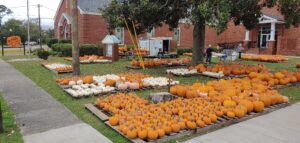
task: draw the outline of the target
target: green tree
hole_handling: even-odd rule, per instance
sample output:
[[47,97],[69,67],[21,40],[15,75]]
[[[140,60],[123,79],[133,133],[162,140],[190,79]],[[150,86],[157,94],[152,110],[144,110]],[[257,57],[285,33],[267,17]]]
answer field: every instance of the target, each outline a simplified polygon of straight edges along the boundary
[[23,43],[25,42],[27,37],[26,32],[26,27],[24,27],[23,21],[14,19],[11,19],[6,22],[5,23],[2,28],[2,32],[0,36],[3,37],[5,37],[5,41],[7,37],[15,35],[20,36]]
[[3,17],[12,13],[11,9],[8,8],[4,5],[0,5],[0,29],[2,25],[2,19],[5,18]]
[[193,36],[193,51],[192,64],[194,65],[203,62],[204,49],[205,43],[205,27],[206,25],[214,28],[218,34],[222,33],[226,28],[228,22],[232,21],[237,25],[242,23],[249,30],[255,27],[259,23],[258,19],[261,15],[262,8],[269,7],[278,6],[278,10],[285,16],[285,23],[287,27],[293,25],[298,26],[300,19],[300,0],[113,0],[108,6],[100,10],[109,23],[109,30],[119,26],[124,26],[125,21],[129,23],[133,20],[138,33],[142,33],[154,27],[160,26],[164,23],[168,24],[171,29],[178,27],[179,21],[183,20],[194,25]]
[[[24,22],[24,21],[13,19],[8,19],[10,20],[6,21],[2,27],[2,32],[0,34],[1,37],[6,37],[6,38],[10,36],[16,35],[21,37],[23,43],[25,43],[26,40],[27,42],[27,21]],[[34,41],[38,41],[39,39],[39,27],[37,23],[33,21],[31,23],[30,21],[30,26],[31,40]]]

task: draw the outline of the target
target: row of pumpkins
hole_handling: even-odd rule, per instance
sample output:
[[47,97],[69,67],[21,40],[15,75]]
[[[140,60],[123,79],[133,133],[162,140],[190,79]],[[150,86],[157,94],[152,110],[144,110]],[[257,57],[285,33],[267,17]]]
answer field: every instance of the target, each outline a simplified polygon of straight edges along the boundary
[[64,73],[71,72],[73,71],[73,67],[71,65],[67,65],[63,63],[55,62],[43,62],[42,64],[47,68],[51,70],[53,70],[60,73]]
[[244,60],[258,61],[267,62],[279,62],[288,61],[289,59],[283,56],[279,55],[243,55],[241,59]]
[[97,98],[96,102],[98,106],[107,112],[111,113],[112,115],[109,119],[109,124],[113,126],[119,126],[118,130],[131,139],[139,138],[141,139],[156,140],[172,133],[177,133],[181,130],[201,128],[212,124],[216,122],[217,118],[224,115],[230,118],[243,118],[247,113],[254,112],[260,112],[264,111],[264,108],[274,104],[280,104],[278,103],[288,102],[288,99],[276,93],[276,98],[268,98],[265,95],[260,97],[250,99],[246,98],[238,100],[227,99],[222,102],[214,98],[208,97],[200,97],[192,99],[179,98],[171,101],[158,103],[159,104],[151,104],[146,100],[139,97],[131,93],[127,94],[119,93],[118,94],[112,95],[104,99]]
[[199,73],[208,72],[218,73],[219,72],[224,72],[222,73],[226,76],[233,75],[237,75],[248,74],[251,72],[259,72],[268,71],[268,70],[265,66],[261,64],[255,65],[237,64],[226,64],[220,63],[222,64],[217,64],[210,67],[206,67],[202,64],[200,64],[194,67],[193,67],[188,68],[191,70],[196,69]]
[[145,60],[142,62],[138,60],[135,60],[135,59],[131,61],[131,66],[139,67],[143,67],[143,65],[146,67],[155,67],[165,65],[189,65],[191,60],[188,58],[184,58],[186,59],[157,59],[149,60]]

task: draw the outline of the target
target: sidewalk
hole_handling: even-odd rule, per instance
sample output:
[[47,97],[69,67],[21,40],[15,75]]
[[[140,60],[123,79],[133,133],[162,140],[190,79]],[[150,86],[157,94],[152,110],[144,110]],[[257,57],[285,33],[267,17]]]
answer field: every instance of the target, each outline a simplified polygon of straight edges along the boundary
[[192,139],[185,142],[186,143],[299,143],[300,141],[300,103],[298,103],[293,105],[277,111],[246,121],[224,128],[201,136]]
[[96,130],[87,124],[84,123],[80,120],[72,113],[68,109],[58,102],[50,95],[36,85],[29,79],[10,65],[0,59],[0,92],[2,92],[5,99],[8,103],[12,111],[15,115],[17,124],[20,128],[25,143],[100,143],[107,143],[112,142]]

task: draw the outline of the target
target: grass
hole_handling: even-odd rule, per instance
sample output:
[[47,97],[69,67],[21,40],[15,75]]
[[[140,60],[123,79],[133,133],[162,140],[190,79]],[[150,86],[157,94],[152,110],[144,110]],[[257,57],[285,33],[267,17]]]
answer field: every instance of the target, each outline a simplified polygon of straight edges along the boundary
[[[26,62],[15,62],[11,63],[17,70],[21,71],[24,75],[28,76],[31,80],[50,94],[57,100],[62,103],[77,116],[83,121],[89,124],[97,130],[107,137],[113,142],[119,143],[129,142],[128,140],[121,136],[116,132],[108,127],[85,109],[83,104],[91,103],[95,101],[96,97],[85,98],[78,100],[72,98],[56,85],[54,78],[65,76],[69,75],[60,75],[58,76],[46,69],[41,66],[39,62],[35,61],[28,61]],[[81,73],[84,75],[92,74],[94,75],[98,75],[127,72],[132,72],[136,70],[129,70],[124,67],[131,62],[123,59],[117,62],[110,64],[101,64],[81,65]],[[300,59],[292,59],[292,61],[278,64],[274,63],[263,63],[273,71],[277,71],[282,69],[286,69],[294,71],[298,69],[295,68],[295,63],[300,61]],[[292,103],[300,101],[300,87],[298,86],[296,87],[291,87],[280,90],[281,93],[290,97]],[[212,78],[198,77],[189,77],[185,78],[181,77],[174,77],[175,80],[179,80],[183,84],[190,84],[196,81],[204,82]],[[146,69],[144,72],[143,70],[137,71],[148,74],[155,76],[166,76],[166,68],[159,68],[155,69]],[[167,89],[163,89],[159,90],[151,90],[136,92],[140,97],[148,98],[150,93],[154,93],[160,91],[167,91]],[[62,58],[56,57],[50,57],[49,61],[57,61],[65,63],[70,64],[70,62],[66,61]],[[252,64],[260,62],[243,61],[240,63]],[[3,57],[4,61],[5,60],[13,59],[15,57]],[[167,142],[176,142],[176,140],[171,140]],[[22,58],[20,55],[18,58]],[[184,140],[185,138],[179,140]]]
[[2,110],[3,120],[4,132],[0,134],[0,142],[3,143],[23,143],[22,135],[20,133],[19,129],[16,124],[15,121],[13,113],[9,110],[9,108],[2,95],[0,95],[0,101]]

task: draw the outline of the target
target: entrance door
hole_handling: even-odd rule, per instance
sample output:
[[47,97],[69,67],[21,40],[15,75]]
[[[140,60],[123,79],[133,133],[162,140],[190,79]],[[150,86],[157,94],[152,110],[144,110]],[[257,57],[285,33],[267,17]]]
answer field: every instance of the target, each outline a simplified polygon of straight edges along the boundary
[[261,34],[260,39],[261,37],[260,42],[260,48],[267,48],[267,41],[269,40],[270,36],[270,34]]

